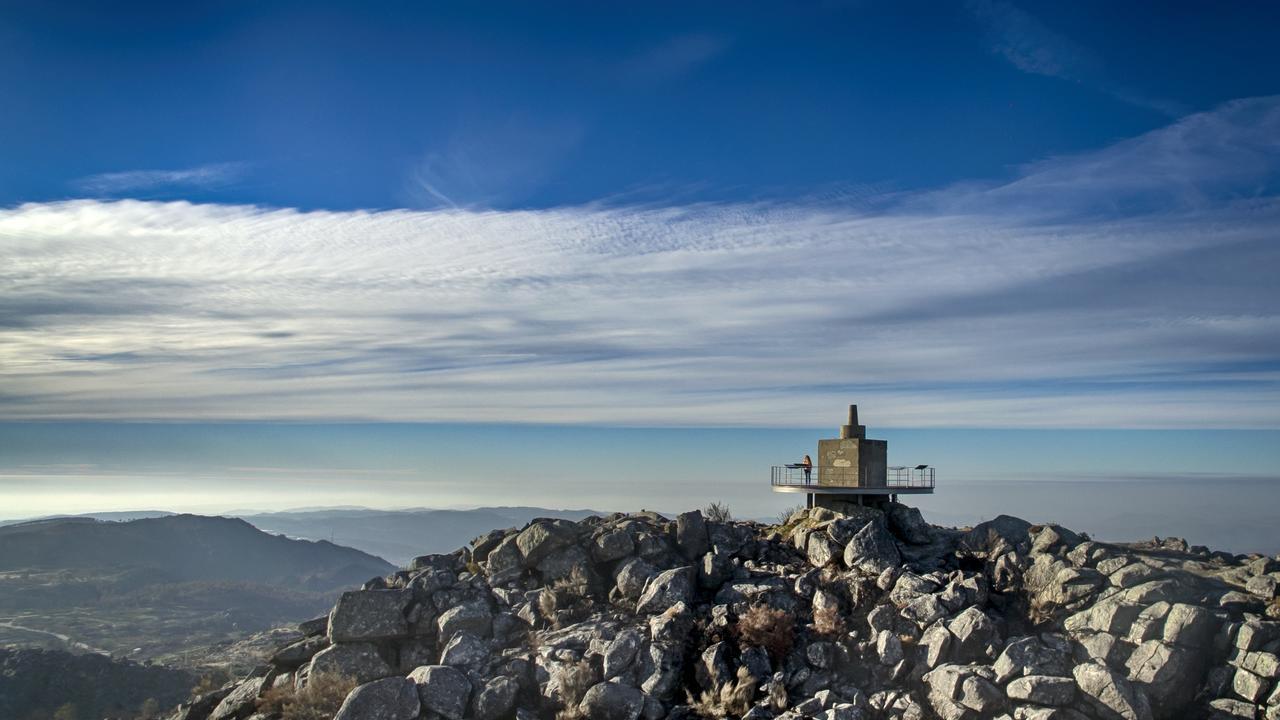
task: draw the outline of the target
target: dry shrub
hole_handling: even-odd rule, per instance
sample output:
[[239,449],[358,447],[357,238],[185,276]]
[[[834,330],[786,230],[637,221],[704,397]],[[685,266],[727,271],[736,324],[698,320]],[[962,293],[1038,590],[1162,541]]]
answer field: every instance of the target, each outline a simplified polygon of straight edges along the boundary
[[731,522],[732,516],[727,503],[713,502],[702,510],[702,513],[706,519],[715,522]]
[[539,595],[538,606],[540,615],[556,629],[575,621],[590,611],[591,581],[584,568],[575,565],[567,576],[556,580],[549,586],[545,587]]
[[786,508],[777,515],[777,525],[785,527],[791,524],[792,516],[801,511],[808,509],[803,505],[797,505]]
[[744,666],[738,669],[736,680],[723,683],[710,691],[703,691],[697,699],[689,694],[689,704],[698,715],[709,718],[722,718],[744,715],[751,709],[757,682]]
[[197,683],[191,690],[190,699],[194,700],[201,695],[221,688],[230,678],[228,673],[224,669],[207,672],[200,677]]
[[789,612],[763,605],[754,605],[738,618],[737,631],[740,638],[749,645],[758,645],[764,647],[776,661],[785,657],[792,647],[794,640],[794,619]]
[[556,715],[556,720],[589,720],[579,707],[581,701],[587,692],[596,682],[596,677],[594,669],[589,662],[584,659],[561,674],[560,693],[562,708]]
[[833,605],[826,605],[814,610],[813,614],[815,631],[820,635],[827,637],[838,637],[844,633],[845,628],[843,619],[840,615],[839,608]]
[[320,673],[309,677],[305,686],[298,690],[291,684],[270,689],[258,700],[257,709],[267,714],[279,714],[283,720],[332,720],[347,696],[357,685],[355,678],[331,673]]

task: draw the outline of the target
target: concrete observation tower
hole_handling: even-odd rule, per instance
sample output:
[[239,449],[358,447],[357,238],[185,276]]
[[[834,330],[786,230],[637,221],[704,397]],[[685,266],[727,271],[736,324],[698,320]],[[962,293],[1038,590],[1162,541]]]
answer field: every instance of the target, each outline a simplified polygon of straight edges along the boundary
[[882,507],[897,500],[898,494],[930,494],[934,492],[935,478],[934,468],[924,464],[913,466],[888,466],[887,461],[887,441],[866,438],[866,426],[859,424],[857,406],[850,405],[847,424],[841,426],[839,438],[819,440],[811,471],[807,472],[805,464],[797,463],[771,467],[771,487],[775,492],[806,493],[808,507],[825,507],[837,512],[848,512],[853,507],[867,506]]

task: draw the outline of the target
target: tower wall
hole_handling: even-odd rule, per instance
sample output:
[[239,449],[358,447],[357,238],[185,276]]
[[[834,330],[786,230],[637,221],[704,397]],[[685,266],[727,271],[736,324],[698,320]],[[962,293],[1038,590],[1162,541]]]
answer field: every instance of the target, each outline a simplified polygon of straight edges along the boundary
[[887,441],[859,438],[821,439],[818,444],[818,484],[854,487],[885,487],[887,483]]

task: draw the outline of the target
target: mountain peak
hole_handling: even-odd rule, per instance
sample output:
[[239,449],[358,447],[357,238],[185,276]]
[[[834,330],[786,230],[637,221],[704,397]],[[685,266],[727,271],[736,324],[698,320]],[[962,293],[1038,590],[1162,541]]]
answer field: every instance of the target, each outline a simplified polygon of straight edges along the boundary
[[[930,718],[1177,718],[1227,712],[1251,717],[1264,711],[1278,648],[1280,627],[1276,590],[1280,567],[1275,559],[1215,553],[1174,538],[1129,545],[1101,543],[1057,525],[1037,525],[1008,515],[962,530],[928,525],[917,510],[894,503],[884,511],[867,508],[842,515],[823,508],[796,511],[782,525],[711,521],[695,510],[670,519],[654,513],[533,520],[521,527],[485,533],[457,552],[419,556],[404,568],[342,595],[328,616],[302,625],[307,637],[276,652],[267,671],[201,700],[219,718],[274,711],[257,699],[266,687],[303,688],[339,674],[355,681],[337,717],[564,718]],[[1222,680],[1243,672],[1251,700]],[[195,704],[176,714],[177,720],[207,720]]]

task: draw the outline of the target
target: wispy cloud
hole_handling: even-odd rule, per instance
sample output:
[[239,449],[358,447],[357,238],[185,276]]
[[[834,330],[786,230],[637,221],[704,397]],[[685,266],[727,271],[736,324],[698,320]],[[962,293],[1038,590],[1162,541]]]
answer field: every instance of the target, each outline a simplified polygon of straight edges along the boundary
[[883,203],[699,204],[679,207],[585,206],[533,211],[464,210],[335,212],[131,201],[30,204],[0,212],[0,415],[10,418],[260,418],[583,422],[676,425],[825,425],[833,397],[860,402],[885,426],[1280,427],[1280,294],[1276,287],[1280,98],[1239,101],[1094,153],[1046,160],[1007,183],[892,197]]
[[1107,79],[1103,62],[1093,51],[1052,30],[1031,14],[1010,3],[999,0],[968,0],[967,5],[970,11],[986,28],[991,44],[991,50],[1005,59],[1022,72],[1061,79],[1086,85],[1128,104],[1149,109],[1173,117],[1181,116],[1189,112],[1183,104],[1164,99],[1152,97]]
[[659,81],[683,75],[723,54],[731,45],[729,39],[721,35],[693,33],[675,36],[655,46],[645,49],[624,63],[623,75],[631,79],[649,82]]
[[451,137],[442,147],[429,151],[411,171],[408,186],[408,198],[412,206],[422,208],[462,208],[517,203],[539,188],[577,146],[584,131],[580,123],[573,120],[532,123],[516,116],[497,124],[478,121],[464,123],[466,129]]
[[248,171],[248,164],[239,162],[230,162],[203,165],[195,167],[175,170],[137,170],[96,174],[75,180],[74,186],[81,191],[94,194],[109,195],[167,188],[196,188],[209,189],[228,186],[240,180]]

